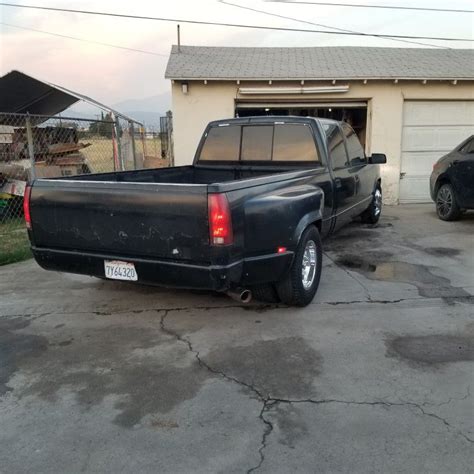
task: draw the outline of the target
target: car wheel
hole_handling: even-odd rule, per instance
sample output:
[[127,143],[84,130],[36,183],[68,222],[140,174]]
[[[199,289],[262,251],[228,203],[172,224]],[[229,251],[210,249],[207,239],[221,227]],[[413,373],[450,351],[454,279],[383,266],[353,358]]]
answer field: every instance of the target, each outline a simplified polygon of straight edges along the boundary
[[262,302],[272,303],[276,303],[280,302],[277,292],[273,284],[263,284],[261,285],[256,285],[251,288],[254,298]]
[[283,280],[277,283],[276,287],[278,295],[282,302],[289,305],[300,306],[306,306],[311,302],[318,288],[321,276],[322,262],[322,245],[320,235],[318,229],[314,226],[309,226],[303,233],[295,253],[292,265],[288,274]]
[[383,203],[382,205],[382,191],[379,185],[375,190],[373,195],[372,200],[369,206],[361,215],[362,223],[375,224],[379,221],[381,215]]
[[441,220],[448,221],[452,221],[457,219],[461,216],[461,211],[457,203],[454,191],[454,189],[451,184],[447,183],[441,186],[438,190],[436,197],[436,209],[438,216]]

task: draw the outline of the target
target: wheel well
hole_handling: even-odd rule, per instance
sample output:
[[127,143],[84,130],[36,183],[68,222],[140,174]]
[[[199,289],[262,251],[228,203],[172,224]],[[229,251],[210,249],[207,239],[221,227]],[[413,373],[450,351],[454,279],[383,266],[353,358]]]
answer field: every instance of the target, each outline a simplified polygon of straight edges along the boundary
[[322,222],[321,220],[317,220],[317,221],[311,223],[310,225],[315,225],[313,226],[317,227],[318,231],[321,233],[322,226]]
[[445,176],[441,176],[437,181],[435,185],[434,193],[435,197],[440,187],[445,184],[450,184],[450,179]]

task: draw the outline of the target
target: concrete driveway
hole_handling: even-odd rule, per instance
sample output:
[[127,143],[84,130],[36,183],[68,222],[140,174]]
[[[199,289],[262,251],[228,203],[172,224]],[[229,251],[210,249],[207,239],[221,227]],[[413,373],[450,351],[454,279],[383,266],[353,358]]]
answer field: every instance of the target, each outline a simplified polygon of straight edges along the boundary
[[474,214],[457,223],[440,222],[431,206],[387,207],[378,228],[355,223],[327,242],[322,282],[315,302],[302,310],[257,303],[242,308],[225,296],[151,288],[43,271],[32,261],[0,268],[0,473],[35,472],[130,472],[197,473],[286,472],[359,473],[385,472],[472,473],[474,430],[474,296]]

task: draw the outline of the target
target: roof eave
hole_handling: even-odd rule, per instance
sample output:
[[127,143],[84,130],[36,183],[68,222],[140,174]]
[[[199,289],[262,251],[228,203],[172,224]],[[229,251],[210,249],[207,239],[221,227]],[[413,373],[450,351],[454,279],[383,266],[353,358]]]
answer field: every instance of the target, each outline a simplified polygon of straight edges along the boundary
[[189,77],[165,76],[165,79],[180,81],[232,81],[303,81],[301,80],[308,81],[358,81],[369,80],[367,81],[383,80],[392,81],[396,79],[403,81],[419,81],[423,80],[432,81],[450,81],[454,80],[463,81],[474,81],[474,77],[461,77],[457,76],[443,77],[431,77],[427,76],[411,77],[389,76],[379,77],[322,77],[318,78],[312,77],[297,77],[285,78],[263,77],[211,77],[207,76],[197,77]]

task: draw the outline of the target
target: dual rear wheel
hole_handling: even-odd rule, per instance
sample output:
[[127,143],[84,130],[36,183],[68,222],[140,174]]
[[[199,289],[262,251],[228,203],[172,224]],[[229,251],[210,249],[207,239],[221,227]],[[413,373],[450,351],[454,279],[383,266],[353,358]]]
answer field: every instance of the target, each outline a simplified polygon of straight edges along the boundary
[[255,298],[262,301],[275,303],[280,301],[288,305],[297,306],[306,306],[311,302],[318,288],[321,276],[322,262],[322,245],[320,235],[316,226],[312,225],[303,232],[296,250],[290,270],[284,279],[274,284],[267,284],[254,287],[253,291]]
[[[290,271],[284,279],[274,284],[263,284],[252,288],[255,298],[261,301],[275,303],[280,301],[286,304],[294,306],[306,306],[311,302],[318,289],[321,275],[322,265],[322,246],[320,234],[316,226],[311,225],[303,232],[296,250]],[[365,212],[361,216],[363,222],[372,224],[376,224],[380,219],[382,208],[382,191],[379,185],[374,191],[371,203]]]

